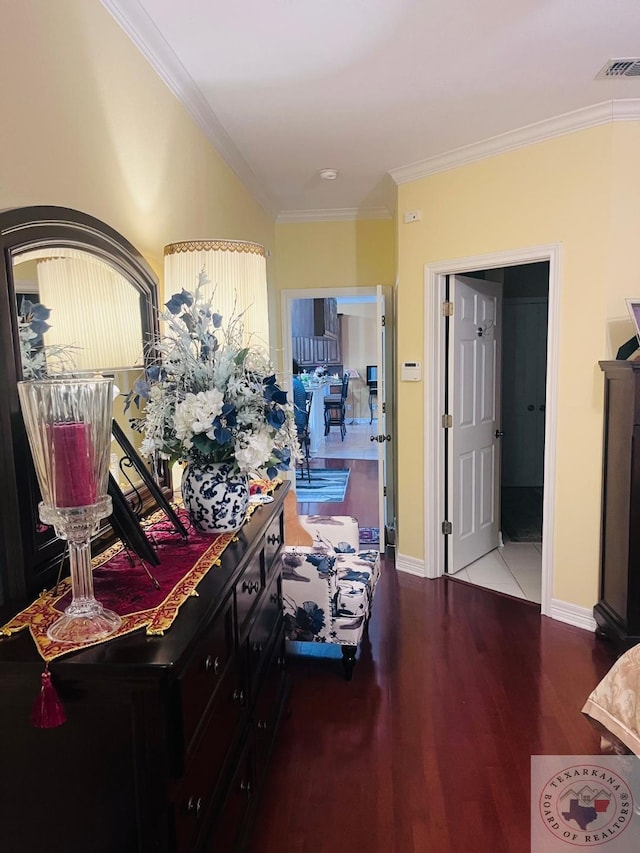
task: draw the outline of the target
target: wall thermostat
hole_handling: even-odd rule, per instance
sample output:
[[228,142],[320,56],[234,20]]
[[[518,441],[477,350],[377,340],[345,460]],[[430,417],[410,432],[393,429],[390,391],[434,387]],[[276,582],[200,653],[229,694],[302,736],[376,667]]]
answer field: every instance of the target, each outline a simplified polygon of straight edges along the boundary
[[401,377],[402,381],[420,381],[422,377],[421,363],[416,361],[406,361],[402,363],[401,372]]

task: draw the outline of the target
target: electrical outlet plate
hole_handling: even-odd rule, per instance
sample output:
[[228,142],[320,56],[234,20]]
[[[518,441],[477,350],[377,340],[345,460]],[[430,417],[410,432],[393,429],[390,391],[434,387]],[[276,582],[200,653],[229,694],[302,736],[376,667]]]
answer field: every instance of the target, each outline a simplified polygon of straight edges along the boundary
[[410,211],[405,211],[403,219],[405,224],[416,222],[420,220],[422,216],[422,210],[412,210]]

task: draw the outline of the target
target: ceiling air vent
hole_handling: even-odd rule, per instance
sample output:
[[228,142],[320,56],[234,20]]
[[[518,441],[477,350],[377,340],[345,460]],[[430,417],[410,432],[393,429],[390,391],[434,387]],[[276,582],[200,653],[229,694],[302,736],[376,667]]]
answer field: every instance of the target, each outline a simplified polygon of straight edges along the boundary
[[640,77],[640,58],[627,58],[623,59],[610,59],[598,73],[595,78],[596,80]]

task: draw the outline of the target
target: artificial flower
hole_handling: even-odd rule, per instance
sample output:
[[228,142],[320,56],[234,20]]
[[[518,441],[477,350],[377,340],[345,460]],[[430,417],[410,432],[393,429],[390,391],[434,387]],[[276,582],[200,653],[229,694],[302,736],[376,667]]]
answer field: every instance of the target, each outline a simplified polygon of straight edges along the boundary
[[244,344],[241,316],[233,316],[225,328],[222,315],[212,309],[214,296],[205,299],[203,292],[209,282],[203,270],[194,294],[184,289],[170,298],[161,317],[168,331],[154,347],[155,358],[128,396],[125,412],[132,403],[141,408],[141,416],[130,419],[133,427],[144,434],[140,453],[147,458],[189,462],[227,462],[242,474],[273,477],[301,457],[292,409],[264,351]]

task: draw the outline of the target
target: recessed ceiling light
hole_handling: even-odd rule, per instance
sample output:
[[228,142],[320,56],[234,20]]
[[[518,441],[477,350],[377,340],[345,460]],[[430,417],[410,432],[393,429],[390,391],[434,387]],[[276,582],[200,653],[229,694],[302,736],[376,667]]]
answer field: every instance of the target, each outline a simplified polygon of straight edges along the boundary
[[319,172],[321,178],[325,180],[335,180],[338,176],[338,170],[334,169],[324,169]]

